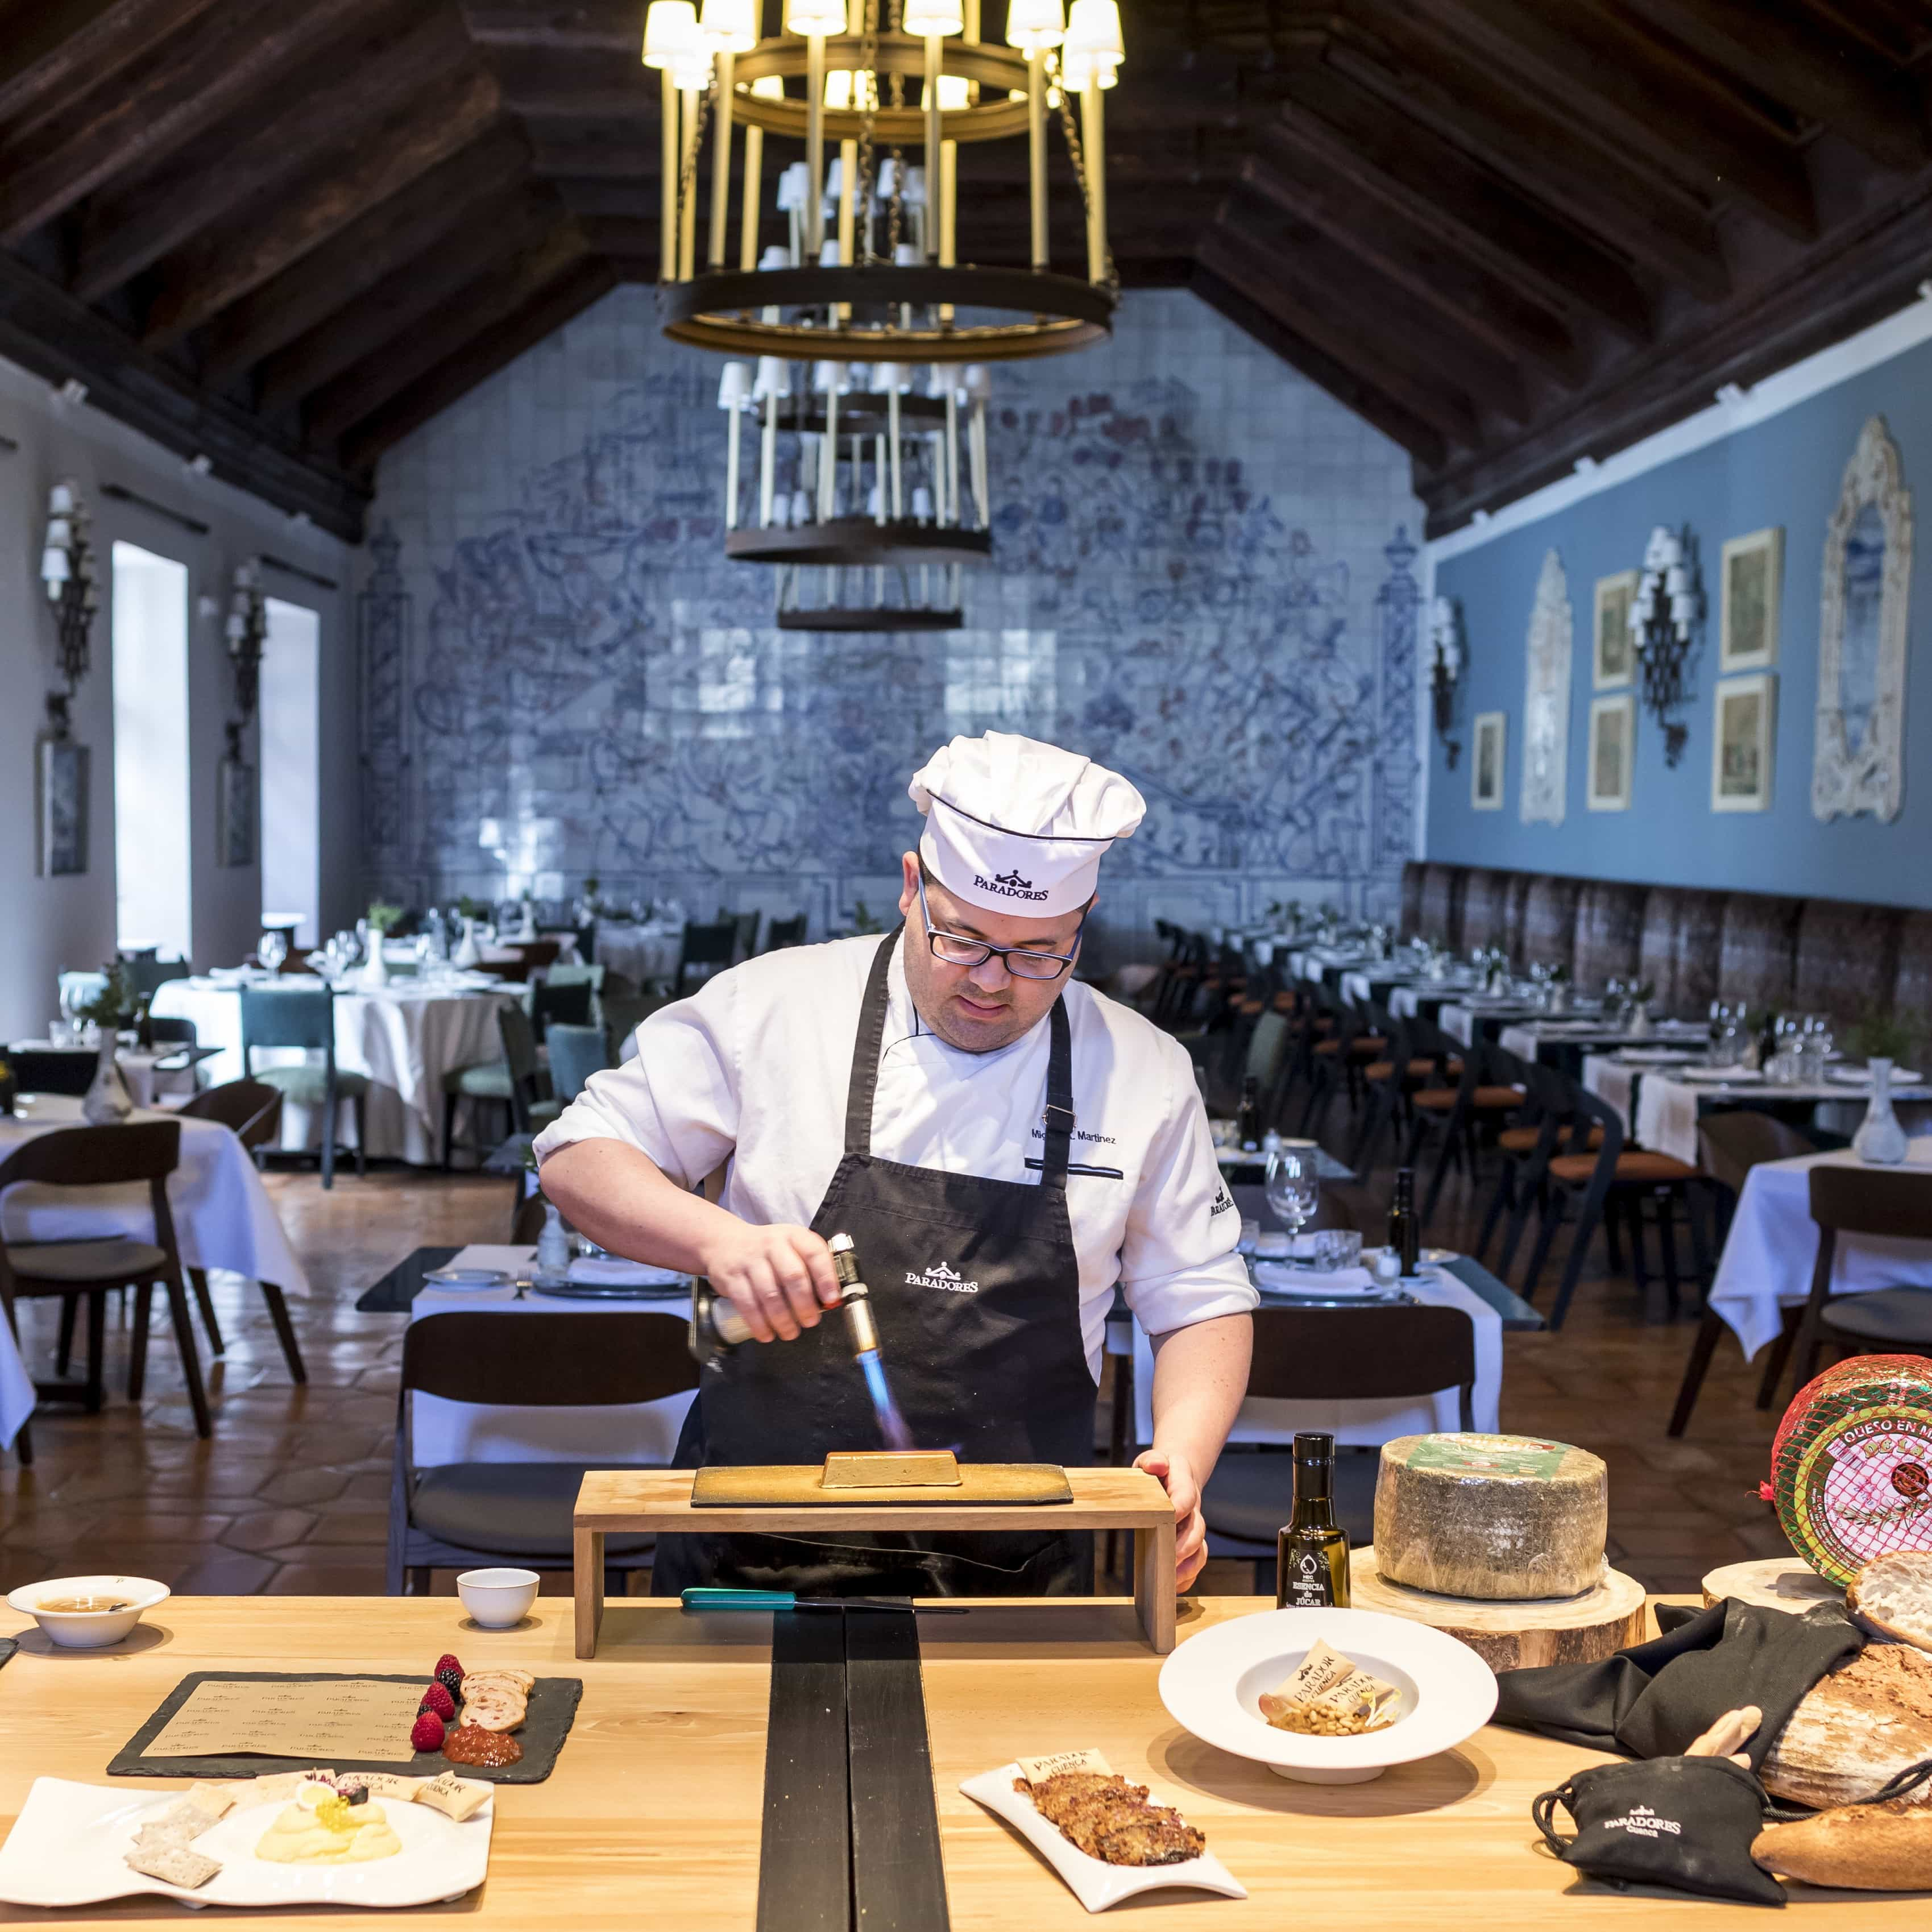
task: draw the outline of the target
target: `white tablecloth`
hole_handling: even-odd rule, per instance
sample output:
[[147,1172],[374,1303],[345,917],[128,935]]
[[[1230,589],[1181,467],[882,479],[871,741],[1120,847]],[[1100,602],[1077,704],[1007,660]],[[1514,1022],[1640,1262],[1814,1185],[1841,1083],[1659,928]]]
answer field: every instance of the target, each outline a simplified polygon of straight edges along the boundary
[[[369,1155],[430,1166],[440,1160],[444,1073],[457,1067],[502,1058],[496,1013],[513,994],[484,992],[424,992],[406,979],[376,992],[338,991],[334,1005],[338,1067],[368,1075],[371,1084],[365,1101]],[[242,1077],[239,994],[236,988],[194,980],[166,982],[154,998],[155,1013],[193,1020],[201,1044],[224,1049],[205,1064],[210,1084]],[[289,1105],[284,1108],[281,1147],[298,1151],[319,1144],[320,1124],[313,1109]],[[354,1146],[353,1110],[344,1102],[338,1125],[338,1146]],[[257,1067],[303,1058],[300,1054],[263,1052],[256,1056]]]
[[[1780,1332],[1780,1304],[1801,1303],[1808,1296],[1816,1255],[1817,1231],[1808,1208],[1809,1171],[1816,1165],[1862,1166],[1848,1149],[1756,1165],[1748,1171],[1711,1291],[1710,1305],[1738,1334],[1748,1359]],[[1894,1286],[1932,1286],[1932,1243],[1846,1235],[1837,1243],[1831,1292],[1844,1294]],[[1932,1187],[1932,1136],[1912,1140],[1906,1166],[1926,1174]]]
[[1443,1000],[1466,985],[1466,982],[1453,976],[1438,981],[1424,980],[1395,987],[1391,992],[1389,1003],[1390,1012],[1398,1018],[1413,1018],[1418,1016],[1420,1002],[1424,999]]
[[1600,1022],[1557,1019],[1519,1022],[1504,1028],[1498,1035],[1498,1044],[1506,1051],[1533,1063],[1538,1060],[1540,1044],[1547,1042],[1577,1046],[1586,1043],[1607,1048],[1629,1042],[1640,1045],[1676,1043],[1702,1050],[1708,1038],[1707,1029],[1696,1022],[1659,1022],[1650,1034],[1638,1035],[1606,1030]]
[[0,1316],[0,1448],[11,1446],[21,1426],[28,1420],[34,1406],[36,1397],[33,1382],[23,1365],[14,1336],[3,1316]]
[[[669,1462],[694,1394],[688,1392],[648,1403],[584,1408],[508,1407],[458,1403],[418,1393],[412,1396],[412,1456],[418,1468],[460,1462],[608,1462],[619,1464]],[[411,1304],[411,1321],[442,1312],[484,1310],[513,1316],[524,1313],[644,1312],[674,1316],[679,1325],[671,1341],[682,1352],[690,1312],[688,1298],[612,1303],[530,1295],[522,1300],[424,1291]],[[532,1247],[475,1245],[453,1258],[452,1267],[494,1268],[527,1275],[536,1252]]]
[[[232,1130],[219,1122],[181,1118],[180,1163],[169,1184],[169,1200],[183,1262],[190,1266],[231,1270],[250,1280],[272,1281],[292,1294],[307,1293],[308,1282],[250,1157]],[[32,1184],[10,1190],[0,1204],[0,1238],[9,1242],[91,1238],[125,1232],[142,1241],[153,1239],[146,1184],[97,1190],[48,1189]],[[0,1118],[0,1157],[34,1134],[82,1124],[80,1100],[66,1096],[38,1096],[19,1115]],[[137,1112],[136,1120],[176,1120],[171,1112]]]
[[[1646,1148],[1693,1165],[1698,1162],[1697,1124],[1705,1104],[1774,1098],[1780,1102],[1806,1102],[1846,1107],[1854,1124],[1863,1117],[1868,1092],[1856,1085],[1834,1080],[1816,1084],[1785,1084],[1756,1080],[1730,1084],[1712,1081],[1690,1081],[1666,1069],[1646,1072],[1637,1086],[1634,1138]],[[1895,1098],[1918,1099],[1932,1094],[1932,1087],[1894,1088]]]
[[676,975],[682,948],[682,927],[667,926],[639,926],[599,923],[595,938],[595,957],[608,971],[620,974],[641,988],[653,980],[667,980]]
[[[1306,1402],[1254,1399],[1244,1401],[1228,1439],[1238,1442],[1289,1443],[1298,1430],[1328,1430],[1342,1444],[1372,1447],[1404,1434],[1461,1430],[1459,1392],[1452,1386],[1425,1401],[1340,1400]],[[1474,1322],[1477,1376],[1473,1395],[1474,1424],[1478,1432],[1497,1432],[1502,1367],[1502,1320],[1496,1310],[1447,1270],[1425,1267],[1423,1286],[1408,1285],[1419,1303],[1465,1309]],[[1132,1325],[1136,1442],[1144,1446],[1151,1442],[1154,1361],[1150,1340],[1137,1322]]]

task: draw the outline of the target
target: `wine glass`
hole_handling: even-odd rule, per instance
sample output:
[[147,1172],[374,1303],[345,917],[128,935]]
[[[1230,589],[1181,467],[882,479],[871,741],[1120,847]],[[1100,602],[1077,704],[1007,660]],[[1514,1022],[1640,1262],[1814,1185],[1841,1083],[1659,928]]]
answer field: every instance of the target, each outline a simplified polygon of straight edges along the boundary
[[1318,1178],[1313,1150],[1284,1147],[1270,1154],[1266,1169],[1265,1196],[1270,1210],[1289,1231],[1291,1256],[1302,1226],[1316,1213],[1319,1197]]
[[278,973],[288,955],[288,943],[286,935],[279,929],[270,929],[262,934],[256,949],[257,962],[264,970],[272,974]]

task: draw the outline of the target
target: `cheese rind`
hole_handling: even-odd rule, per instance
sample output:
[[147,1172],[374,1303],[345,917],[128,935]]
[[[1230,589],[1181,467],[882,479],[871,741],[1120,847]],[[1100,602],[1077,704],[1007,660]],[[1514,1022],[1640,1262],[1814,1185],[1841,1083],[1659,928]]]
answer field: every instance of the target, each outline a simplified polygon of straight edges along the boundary
[[1387,1580],[1449,1597],[1486,1600],[1522,1600],[1574,1596],[1595,1587],[1603,1574],[1607,1522],[1607,1471],[1600,1458],[1570,1444],[1514,1436],[1446,1433],[1396,1438],[1382,1448],[1375,1504],[1375,1547],[1377,1570]]

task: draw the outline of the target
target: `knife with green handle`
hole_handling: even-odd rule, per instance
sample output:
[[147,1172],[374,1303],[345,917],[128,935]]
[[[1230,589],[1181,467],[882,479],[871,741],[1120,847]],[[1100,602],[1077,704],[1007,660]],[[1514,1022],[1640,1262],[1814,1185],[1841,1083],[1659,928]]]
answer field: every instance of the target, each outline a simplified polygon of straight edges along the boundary
[[852,1610],[905,1612],[916,1610],[921,1614],[964,1614],[964,1606],[915,1604],[909,1598],[802,1597],[790,1592],[715,1586],[690,1586],[681,1591],[681,1604],[686,1611],[748,1611],[774,1612],[793,1610]]

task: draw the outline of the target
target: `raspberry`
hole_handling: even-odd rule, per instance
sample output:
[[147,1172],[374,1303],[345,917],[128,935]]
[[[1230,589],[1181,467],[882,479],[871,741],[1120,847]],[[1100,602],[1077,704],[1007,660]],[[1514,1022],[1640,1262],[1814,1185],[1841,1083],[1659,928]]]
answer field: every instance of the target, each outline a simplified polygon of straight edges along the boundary
[[435,1674],[435,1681],[453,1698],[460,1694],[464,1675],[460,1666],[452,1666],[447,1668],[440,1668]]
[[433,1711],[425,1711],[419,1714],[410,1734],[410,1742],[412,1750],[421,1753],[434,1753],[440,1750],[445,1740],[444,1720]]
[[451,1690],[442,1683],[433,1682],[426,1689],[418,1708],[419,1712],[424,1710],[432,1711],[446,1724],[454,1718],[456,1708],[455,1700]]
[[446,1653],[438,1658],[431,1674],[440,1679],[448,1672],[454,1671],[459,1678],[464,1673],[459,1660],[452,1654]]

